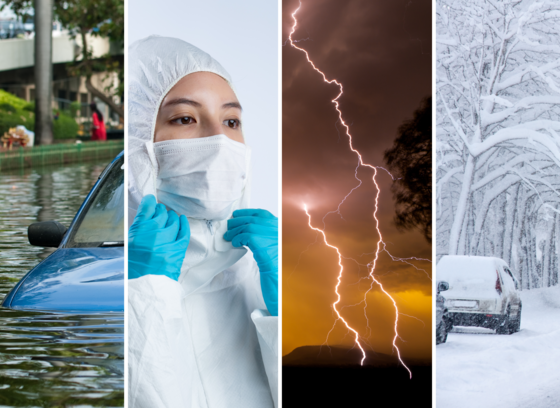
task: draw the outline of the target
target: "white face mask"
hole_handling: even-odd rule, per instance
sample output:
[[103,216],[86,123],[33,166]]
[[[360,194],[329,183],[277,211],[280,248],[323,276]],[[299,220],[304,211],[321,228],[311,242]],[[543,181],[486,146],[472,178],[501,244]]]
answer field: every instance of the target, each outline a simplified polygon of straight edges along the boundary
[[210,220],[224,220],[230,218],[234,205],[241,199],[246,183],[250,150],[246,145],[232,140],[223,134],[207,137],[192,139],[180,139],[154,143],[155,156],[158,164],[157,189],[158,201],[164,204],[179,215],[183,214],[190,218]]

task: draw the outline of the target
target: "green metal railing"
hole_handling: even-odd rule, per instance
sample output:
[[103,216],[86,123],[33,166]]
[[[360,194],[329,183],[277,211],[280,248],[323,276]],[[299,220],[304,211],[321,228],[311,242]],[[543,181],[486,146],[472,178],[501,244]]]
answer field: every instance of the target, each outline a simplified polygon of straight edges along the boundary
[[82,162],[101,159],[112,159],[124,149],[124,140],[110,140],[112,141],[95,142],[87,142],[72,144],[68,143],[64,143],[52,145],[43,145],[32,147],[23,147],[15,148],[10,151],[0,151],[0,171],[7,170],[18,169],[28,167],[37,167],[41,166]]

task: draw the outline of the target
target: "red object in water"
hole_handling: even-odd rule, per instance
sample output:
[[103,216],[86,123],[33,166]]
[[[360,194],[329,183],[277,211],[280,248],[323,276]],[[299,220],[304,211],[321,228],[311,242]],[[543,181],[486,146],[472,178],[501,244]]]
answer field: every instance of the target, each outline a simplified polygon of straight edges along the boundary
[[92,131],[92,135],[91,140],[107,140],[105,125],[103,121],[99,120],[99,119],[96,113],[94,111],[93,116]]

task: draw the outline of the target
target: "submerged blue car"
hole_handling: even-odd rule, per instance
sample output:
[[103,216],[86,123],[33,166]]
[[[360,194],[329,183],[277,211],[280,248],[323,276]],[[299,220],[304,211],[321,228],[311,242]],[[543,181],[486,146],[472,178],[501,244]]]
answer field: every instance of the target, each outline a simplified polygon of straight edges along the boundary
[[15,309],[74,312],[124,312],[124,155],[122,151],[105,169],[79,209],[68,229],[57,221],[40,222],[29,225],[28,236],[30,244],[45,247],[57,247],[57,250],[25,275],[4,299],[2,306]]

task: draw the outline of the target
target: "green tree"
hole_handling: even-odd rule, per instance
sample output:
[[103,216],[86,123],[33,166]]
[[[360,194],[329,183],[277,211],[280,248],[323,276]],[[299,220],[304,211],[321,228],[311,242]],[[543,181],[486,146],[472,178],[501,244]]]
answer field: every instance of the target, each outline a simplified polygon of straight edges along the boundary
[[[82,41],[83,46],[74,63],[70,64],[69,71],[73,76],[84,76],[86,80],[86,87],[88,91],[108,105],[123,118],[124,114],[123,106],[113,101],[113,96],[122,96],[124,92],[124,68],[119,60],[108,54],[100,58],[93,58],[91,48],[88,43],[86,34],[98,37],[108,38],[115,46],[122,47],[124,43],[124,0],[53,0],[55,17],[70,33],[74,37],[79,37]],[[119,81],[117,86],[110,85],[103,90],[97,89],[91,82],[92,75],[97,72],[117,73]],[[31,9],[33,11],[34,0],[5,0],[2,8],[9,6],[18,15],[29,17]]]
[[385,152],[384,157],[389,167],[394,173],[396,179],[392,186],[393,198],[396,204],[396,214],[394,220],[396,226],[401,230],[419,228],[423,233],[426,239],[431,243],[432,228],[432,101],[431,97],[423,99],[419,108],[414,112],[413,119],[404,121],[398,130],[398,136],[391,148]]

